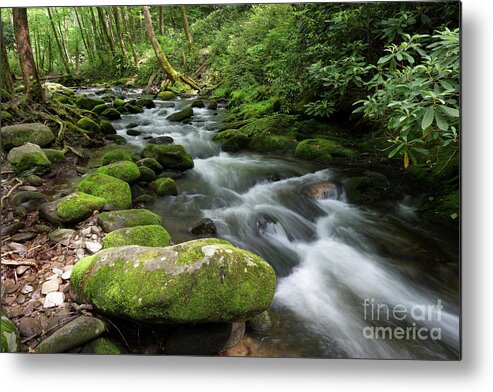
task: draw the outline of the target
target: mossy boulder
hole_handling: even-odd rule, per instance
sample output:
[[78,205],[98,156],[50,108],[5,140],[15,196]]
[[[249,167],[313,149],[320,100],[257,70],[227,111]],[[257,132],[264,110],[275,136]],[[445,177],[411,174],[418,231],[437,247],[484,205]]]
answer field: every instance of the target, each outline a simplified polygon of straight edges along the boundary
[[332,159],[333,156],[352,158],[356,156],[355,151],[344,147],[338,143],[327,139],[307,139],[299,143],[295,151],[295,156],[301,159],[318,161],[324,163],[329,163]]
[[192,101],[191,106],[193,108],[204,108],[205,106],[204,101],[200,99]]
[[157,94],[157,98],[161,100],[168,101],[173,100],[175,99],[175,95],[173,92],[169,91],[162,91]]
[[66,223],[77,223],[87,218],[95,211],[101,211],[104,207],[106,203],[105,199],[82,192],[76,192],[61,199],[57,202],[56,211],[57,215],[60,221]]
[[49,145],[56,138],[50,128],[43,124],[39,123],[26,123],[24,124],[20,124],[8,126],[1,126],[1,144],[3,149],[8,150],[14,147],[19,147],[27,143],[32,143],[42,147]]
[[152,99],[148,98],[140,98],[135,101],[135,105],[140,107],[144,107],[148,109],[154,108],[155,106],[155,104]]
[[105,138],[105,139],[110,141],[118,145],[123,145],[127,144],[127,143],[126,139],[122,136],[114,134],[110,135],[106,135]]
[[22,146],[14,148],[10,151],[7,157],[8,160],[11,164],[16,174],[22,173],[35,174],[39,175],[47,173],[51,168],[52,164],[40,147],[36,144],[31,143],[27,143]]
[[193,116],[193,108],[189,107],[174,113],[167,117],[168,122],[169,121],[176,122],[180,122],[185,120]]
[[124,106],[119,108],[120,112],[123,108],[124,111],[126,111],[131,114],[136,114],[141,113],[144,111],[142,107],[133,105],[128,103]]
[[144,158],[138,161],[135,163],[139,166],[145,166],[151,169],[157,174],[161,173],[163,171],[163,167],[162,166],[156,159],[152,158]]
[[246,321],[246,327],[250,330],[257,332],[264,332],[269,330],[272,326],[272,322],[269,314],[268,311],[265,311]]
[[126,350],[116,343],[109,339],[102,337],[100,337],[90,342],[82,349],[82,353],[101,355],[118,355],[126,353]]
[[167,196],[169,195],[174,196],[178,196],[178,189],[176,184],[174,180],[170,178],[159,178],[150,184],[150,188],[152,192],[159,196]]
[[214,136],[213,140],[214,140],[220,143],[221,147],[224,151],[236,151],[240,150],[244,148],[248,145],[249,141],[249,137],[243,132],[239,130],[235,129],[230,129],[223,131],[219,132]]
[[1,325],[0,329],[1,334],[0,345],[0,352],[5,353],[9,353],[16,352],[20,351],[20,335],[19,331],[13,322],[3,314],[1,316]]
[[109,106],[105,104],[101,104],[97,105],[91,110],[95,113],[99,115],[100,115],[106,110],[110,107]]
[[78,192],[82,192],[105,199],[107,208],[116,209],[129,209],[132,203],[132,198],[129,184],[117,178],[101,173],[92,173],[83,179],[77,188]]
[[102,131],[101,126],[89,117],[83,117],[78,121],[76,125],[80,128],[90,132],[98,133]]
[[100,123],[101,128],[102,132],[106,135],[116,135],[117,132],[116,131],[112,124],[109,121],[105,120],[101,120]]
[[297,143],[296,140],[289,136],[277,135],[273,135],[266,133],[255,135],[249,140],[248,148],[253,151],[263,152],[286,151],[290,151],[295,149]]
[[147,183],[150,183],[156,180],[156,175],[154,171],[150,168],[146,166],[139,166],[138,168],[140,172],[140,174],[139,181]]
[[158,215],[146,209],[131,209],[129,210],[125,210],[105,212],[99,215],[98,220],[98,224],[102,227],[104,231],[108,233],[119,229],[138,226],[163,225],[163,219]]
[[92,256],[80,260],[72,270],[71,283],[79,300],[92,304],[97,311],[107,315],[146,322],[167,323],[183,323],[226,322],[246,320],[266,310],[272,302],[276,285],[276,275],[271,266],[260,257],[248,251],[235,247],[226,241],[214,239],[201,239],[165,248],[127,246],[103,250]]
[[20,206],[24,204],[24,203],[28,203],[34,201],[44,202],[47,201],[52,201],[53,199],[52,197],[40,192],[32,191],[20,191],[15,193],[15,194],[12,198],[12,203],[16,206]]
[[36,175],[32,174],[33,175],[28,175],[26,178],[26,180],[29,185],[37,187],[43,185],[44,181],[42,178]]
[[117,120],[121,118],[121,115],[119,111],[113,108],[108,108],[102,112],[101,115],[101,116],[106,118],[110,120]]
[[61,150],[51,149],[44,149],[41,151],[43,151],[48,159],[53,163],[63,163],[67,161],[67,160],[65,156],[65,151]]
[[218,102],[214,100],[210,102],[207,108],[211,110],[217,110],[218,108]]
[[108,248],[125,246],[130,245],[135,245],[151,247],[168,247],[171,243],[171,238],[168,232],[160,225],[149,225],[145,226],[137,226],[115,230],[106,235],[103,241],[103,248]]
[[127,103],[122,99],[117,99],[113,101],[113,106],[116,110],[117,109],[125,105]]
[[101,163],[103,166],[106,165],[116,162],[122,161],[126,161],[133,162],[132,155],[129,153],[124,151],[114,150],[116,151],[111,151],[104,154],[101,159]]
[[130,161],[118,161],[101,167],[96,170],[96,172],[108,175],[117,178],[126,182],[130,183],[134,182],[138,180],[141,174],[138,166],[134,163]]
[[95,98],[91,98],[84,96],[79,96],[76,101],[76,106],[82,109],[88,110],[92,110],[95,106],[100,105],[105,103],[103,99]]
[[148,144],[141,152],[141,156],[144,158],[154,158],[166,169],[183,171],[194,168],[194,164],[192,156],[187,152],[183,146],[179,145],[162,145]]
[[154,202],[155,198],[154,197],[148,194],[144,194],[139,196],[134,199],[134,203],[137,204],[144,203],[142,204]]

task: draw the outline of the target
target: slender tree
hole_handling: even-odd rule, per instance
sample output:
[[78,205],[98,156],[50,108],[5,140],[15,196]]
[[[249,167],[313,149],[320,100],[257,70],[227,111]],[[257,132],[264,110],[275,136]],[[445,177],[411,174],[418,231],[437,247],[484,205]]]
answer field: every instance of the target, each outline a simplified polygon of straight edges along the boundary
[[[48,14],[54,37],[57,44],[57,46],[59,50],[59,55],[63,65],[68,75],[72,72],[71,71],[68,59],[66,57],[66,53],[63,48],[53,17],[49,7],[47,7]],[[53,57],[51,57],[51,60],[53,60]]]
[[156,38],[153,27],[149,7],[144,5],[143,9],[144,21],[147,35],[153,47],[156,56],[163,70],[166,74],[172,83],[176,83],[177,81],[181,81],[185,83],[195,89],[200,90],[197,84],[191,79],[179,74],[172,66],[167,59],[159,43]]
[[159,31],[160,35],[164,35],[164,8],[163,6],[159,6]]
[[[89,47],[88,39],[87,38],[84,32],[85,30],[81,22],[81,19],[77,11],[77,7],[73,7],[74,10],[76,18],[79,28],[83,44],[84,47],[89,60],[92,61],[92,53]],[[78,41],[76,41],[76,46],[78,43]]]
[[0,18],[0,41],[1,51],[0,55],[2,60],[1,65],[1,87],[9,93],[13,93],[14,91],[13,76],[9,64],[7,51],[3,36],[3,23]]
[[115,23],[115,27],[119,42],[122,53],[122,54],[125,58],[127,53],[125,46],[125,44],[123,38],[122,30],[120,22],[119,12],[117,6],[113,6],[112,8],[114,21]]
[[23,76],[24,84],[26,92],[31,99],[36,102],[44,103],[44,92],[39,80],[35,62],[30,41],[28,20],[26,8],[13,8],[13,17],[14,31],[17,49]]
[[121,7],[123,8],[120,8],[121,19],[123,24],[123,29],[127,38],[131,51],[135,66],[139,69],[138,59],[134,46],[134,44],[132,36],[129,25],[128,16],[126,11],[126,7]]
[[185,5],[181,5],[183,6],[180,6],[183,20],[185,36],[187,40],[189,48],[189,50],[192,50],[193,46],[193,39],[190,30],[188,18]]
[[97,11],[101,29],[105,37],[110,49],[112,56],[115,56],[116,53],[114,44],[110,37],[107,26],[106,27],[105,17],[103,11],[101,7],[96,7]]

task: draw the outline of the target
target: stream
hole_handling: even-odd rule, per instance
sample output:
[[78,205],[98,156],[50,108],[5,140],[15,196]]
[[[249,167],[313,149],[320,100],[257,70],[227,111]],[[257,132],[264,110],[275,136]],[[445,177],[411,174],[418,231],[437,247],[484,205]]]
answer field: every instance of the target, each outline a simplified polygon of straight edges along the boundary
[[[322,166],[283,155],[223,152],[211,138],[227,114],[226,108],[221,106],[216,110],[194,108],[194,116],[189,124],[168,122],[166,116],[185,107],[193,99],[179,99],[172,102],[155,100],[156,108],[146,109],[142,114],[123,115],[121,120],[111,122],[119,134],[127,139],[127,144],[118,148],[138,153],[148,142],[144,137],[169,135],[194,156],[195,167],[176,180],[180,193],[178,197],[160,197],[146,207],[164,217],[164,225],[176,243],[194,239],[188,230],[203,217],[211,218],[216,224],[219,237],[261,256],[271,264],[277,275],[277,289],[271,309],[273,329],[254,336],[263,346],[266,356],[345,358],[390,358],[455,359],[459,357],[459,261],[458,234],[444,232],[443,228],[425,226],[416,215],[416,201],[409,197],[389,205],[384,211],[348,204],[343,187],[349,177],[366,174],[362,169]],[[321,199],[315,199],[308,194],[312,186],[327,183],[335,184]],[[138,136],[126,136],[127,125],[132,122],[147,123],[134,129],[144,132]],[[116,145],[110,144],[95,151],[95,157],[88,165],[98,165],[98,157]],[[374,338],[379,326],[394,331],[390,338]],[[79,90],[91,97],[97,96],[94,89]],[[141,91],[123,91],[129,99]],[[398,330],[408,334],[403,339]]]

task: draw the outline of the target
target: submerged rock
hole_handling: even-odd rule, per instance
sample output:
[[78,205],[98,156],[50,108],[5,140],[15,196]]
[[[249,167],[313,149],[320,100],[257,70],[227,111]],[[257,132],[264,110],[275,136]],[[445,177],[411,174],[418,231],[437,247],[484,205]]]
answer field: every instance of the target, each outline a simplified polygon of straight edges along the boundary
[[163,219],[158,215],[146,209],[133,209],[129,210],[125,210],[105,212],[99,215],[98,220],[98,224],[102,227],[104,231],[108,233],[119,229],[138,226],[157,225],[163,225]]
[[135,245],[151,247],[164,247],[169,246],[171,242],[171,238],[168,232],[160,225],[149,225],[145,226],[137,226],[115,230],[106,235],[103,241],[103,249],[130,245]]
[[103,250],[97,254],[80,260],[72,270],[71,281],[79,300],[90,303],[99,311],[107,315],[149,322],[168,323],[229,322],[248,319],[266,310],[272,302],[276,285],[276,275],[271,266],[260,257],[248,251],[237,248],[226,241],[214,239],[201,239],[165,248],[159,248],[128,246]]
[[131,207],[132,202],[132,198],[129,184],[117,178],[101,173],[92,173],[83,179],[76,190],[105,199],[106,203],[107,203],[106,208],[117,209],[127,209]]
[[134,163],[130,161],[125,160],[111,163],[107,165],[101,167],[96,170],[96,172],[108,175],[129,183],[135,182],[139,179],[140,175],[139,167]]
[[43,147],[48,145],[56,138],[50,128],[43,124],[39,123],[26,123],[24,124],[20,124],[8,126],[2,126],[0,131],[1,133],[1,144],[3,149],[8,150],[14,147],[20,147],[27,143],[31,143]]
[[46,339],[41,342],[36,348],[36,352],[43,353],[61,353],[83,344],[96,338],[105,331],[105,324],[100,320],[94,317],[80,316],[59,329]]
[[144,158],[154,158],[162,165],[164,169],[178,170],[183,171],[194,168],[194,164],[192,156],[180,145],[161,145],[149,144],[142,150],[141,155]]
[[317,184],[311,185],[307,187],[304,193],[309,197],[316,200],[321,199],[329,199],[329,198],[333,199],[337,198],[339,191],[337,185],[331,182],[325,182]]
[[18,352],[20,349],[20,335],[18,330],[14,323],[2,313],[1,318],[1,325],[0,330],[1,334],[0,345],[0,352]]
[[39,145],[31,143],[27,143],[22,146],[11,149],[7,157],[8,161],[11,163],[14,170],[17,174],[27,172],[31,174],[44,174],[50,171],[52,164],[40,147]]
[[154,193],[159,196],[168,196],[166,195],[177,196],[178,194],[178,189],[176,184],[174,180],[170,178],[160,178],[150,183],[150,190]]
[[140,107],[144,107],[148,109],[154,108],[155,106],[155,104],[152,99],[148,98],[140,98],[135,101],[135,105]]
[[204,218],[198,222],[191,230],[191,233],[197,236],[209,236],[216,235],[217,233],[217,229],[213,221],[209,218]]
[[193,116],[194,113],[192,108],[190,107],[189,107],[174,113],[167,117],[167,120],[175,122],[180,122],[185,120]]
[[155,137],[149,140],[149,143],[152,144],[160,145],[165,144],[171,144],[175,141],[174,140],[171,136],[161,136],[159,137]]

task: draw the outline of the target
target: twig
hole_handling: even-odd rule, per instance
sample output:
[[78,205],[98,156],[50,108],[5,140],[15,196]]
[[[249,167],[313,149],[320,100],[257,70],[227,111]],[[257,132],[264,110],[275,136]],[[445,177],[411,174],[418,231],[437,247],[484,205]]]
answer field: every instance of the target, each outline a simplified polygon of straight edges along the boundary
[[[34,262],[30,261],[24,261],[6,260],[2,260],[1,265],[12,266],[29,266],[33,267],[37,269],[38,265]],[[2,255],[2,257],[3,257],[9,253],[12,253],[10,252],[7,253]]]
[[1,198],[0,203],[0,209],[2,209],[3,211],[4,205],[4,200],[8,199],[11,195],[14,190],[23,184],[23,181],[16,177],[15,180],[19,182],[18,183],[12,187],[6,195]]

